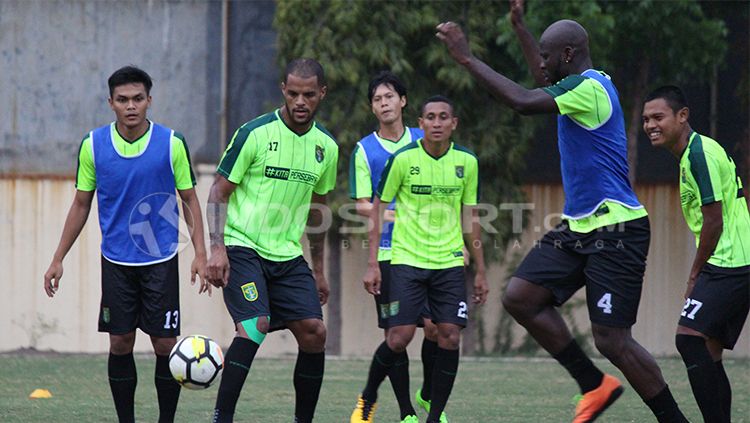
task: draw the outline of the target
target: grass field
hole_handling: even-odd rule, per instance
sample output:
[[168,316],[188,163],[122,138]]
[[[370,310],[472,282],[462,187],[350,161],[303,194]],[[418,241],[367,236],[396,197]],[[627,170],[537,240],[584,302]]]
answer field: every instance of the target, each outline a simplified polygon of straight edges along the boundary
[[[107,382],[107,364],[105,355],[1,354],[0,359],[0,422],[116,422],[115,414]],[[501,422],[570,422],[573,408],[571,399],[576,392],[576,385],[555,362],[545,359],[498,359],[462,360],[456,384],[446,410],[452,423]],[[291,379],[294,359],[258,359],[254,364],[238,405],[237,422],[290,422],[293,409],[293,397]],[[316,415],[316,422],[331,423],[347,422],[358,393],[363,386],[369,365],[368,361],[330,358],[326,364],[326,374]],[[734,389],[733,408],[733,423],[750,422],[750,360],[728,360],[725,364]],[[149,355],[138,355],[139,382],[136,397],[136,416],[139,421],[155,422],[158,412],[153,381],[153,361]],[[676,398],[691,421],[700,422],[701,418],[692,396],[681,360],[660,358],[659,363]],[[203,391],[182,391],[176,422],[209,422],[217,390],[215,386]],[[627,389],[622,397],[600,418],[600,422],[650,422],[655,421],[646,407],[632,389]],[[381,388],[377,422],[397,422],[399,413],[388,381]],[[411,362],[412,392],[421,382],[421,364],[416,360]],[[34,388],[46,388],[52,392],[54,398],[30,400],[28,396]],[[602,368],[621,376],[608,362],[596,361]]]

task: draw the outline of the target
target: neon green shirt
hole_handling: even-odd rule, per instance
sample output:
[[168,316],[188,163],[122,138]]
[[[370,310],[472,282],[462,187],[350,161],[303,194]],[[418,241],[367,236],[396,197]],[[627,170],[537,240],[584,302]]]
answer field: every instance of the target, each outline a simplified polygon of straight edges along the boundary
[[396,198],[396,222],[393,233],[391,264],[403,264],[425,269],[439,269],[463,266],[463,243],[461,220],[462,205],[472,206],[477,204],[479,191],[478,164],[477,158],[470,150],[452,143],[444,155],[435,159],[424,150],[421,139],[397,151],[388,162],[381,178],[377,194],[383,202],[389,202]]
[[750,265],[750,215],[743,191],[742,183],[733,161],[719,143],[708,137],[692,132],[688,145],[680,160],[680,197],[683,214],[687,224],[696,237],[696,246],[700,241],[700,233],[703,222],[701,206],[720,201],[722,208],[723,229],[715,250],[707,262],[720,267],[732,268]]
[[[365,198],[368,199],[372,198],[373,192],[371,173],[369,163],[364,150],[358,143],[353,153],[350,165],[350,198],[355,199]],[[392,141],[378,136],[377,132],[373,132],[373,135],[384,149],[392,154],[413,141],[411,132],[408,127],[404,127],[404,133],[398,141]],[[392,257],[391,249],[380,247],[378,253],[378,261],[390,261]]]
[[[171,138],[171,158],[176,187],[179,191],[193,188],[196,182],[191,165],[189,151],[184,136],[176,131]],[[80,146],[76,180],[76,188],[81,191],[94,191],[96,187],[96,177],[92,141],[89,133],[83,139]],[[150,140],[152,129],[151,123],[146,133],[133,142],[126,141],[119,133],[114,122],[111,125],[111,136],[118,153],[124,157],[133,157],[138,155],[147,147]]]
[[302,255],[301,239],[306,225],[312,193],[324,195],[335,187],[337,171],[338,147],[334,138],[321,124],[314,122],[310,130],[302,135],[298,135],[286,126],[278,110],[261,116],[245,124],[236,131],[220,162],[217,172],[238,186],[229,199],[225,232],[225,244],[252,248],[262,257],[275,261],[286,261]]

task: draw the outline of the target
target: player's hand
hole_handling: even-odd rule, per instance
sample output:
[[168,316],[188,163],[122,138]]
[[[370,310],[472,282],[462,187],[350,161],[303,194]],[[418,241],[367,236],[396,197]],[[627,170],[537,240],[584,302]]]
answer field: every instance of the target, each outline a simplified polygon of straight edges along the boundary
[[524,7],[524,0],[509,0],[510,6],[510,20],[512,25],[515,26],[521,25],[523,23]]
[[364,287],[367,292],[373,295],[380,295],[381,274],[379,264],[375,264],[373,265],[369,265],[365,275],[363,279]]
[[325,276],[323,271],[315,271],[314,276],[321,306],[327,303],[330,291],[328,282]]
[[489,290],[487,281],[484,273],[477,273],[475,276],[474,282],[472,302],[478,305],[485,304]]
[[230,267],[229,261],[227,255],[225,246],[221,245],[222,246],[211,246],[211,256],[207,263],[206,274],[209,283],[218,288],[223,288],[228,284]]
[[51,298],[54,296],[59,287],[59,281],[63,274],[63,267],[61,261],[53,260],[49,267],[44,276],[44,288],[47,295]]
[[436,36],[439,39],[445,44],[454,60],[463,65],[468,63],[472,56],[467,38],[458,24],[449,21],[440,24],[435,28],[437,29]]
[[212,293],[211,286],[208,282],[206,275],[207,264],[207,260],[205,255],[196,255],[191,265],[191,285],[195,285],[196,277],[200,277],[200,283],[199,294],[207,292],[210,297]]

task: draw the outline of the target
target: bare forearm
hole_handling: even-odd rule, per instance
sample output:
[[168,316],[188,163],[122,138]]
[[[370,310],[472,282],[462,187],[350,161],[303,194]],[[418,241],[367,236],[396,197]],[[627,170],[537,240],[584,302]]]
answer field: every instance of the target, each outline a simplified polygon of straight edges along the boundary
[[513,22],[512,27],[521,45],[522,50],[526,62],[537,86],[541,87],[548,85],[545,77],[540,67],[541,61],[539,50],[536,40],[526,27],[523,21]]
[[209,232],[209,239],[211,248],[218,247],[224,247],[224,233],[227,217],[227,205],[228,199],[212,187],[207,204],[207,220]]
[[308,231],[307,235],[309,246],[312,267],[314,272],[322,272],[324,268],[325,238],[325,231],[318,232],[322,222],[322,213],[316,209],[311,209],[308,218],[308,226],[317,230],[314,232]]
[[480,225],[476,222],[471,224],[471,232],[464,237],[464,241],[470,252],[470,257],[472,258],[475,268],[476,273],[484,274],[486,270],[483,252],[483,247],[481,239]]
[[187,201],[187,205],[193,219],[186,219],[188,227],[192,236],[191,240],[195,251],[196,256],[206,256],[205,239],[203,221],[200,204],[196,195],[191,195]]
[[369,246],[368,265],[377,265],[378,259],[378,252],[380,243],[381,231],[381,216],[385,209],[385,207],[377,197],[374,202],[370,215],[370,227],[368,233],[368,242]]
[[691,276],[696,276],[709,260],[715,249],[721,236],[723,228],[723,224],[720,220],[718,223],[714,222],[712,223],[704,222],[701,231],[699,244],[691,269]]
[[70,209],[66,219],[60,241],[52,259],[58,261],[62,261],[67,254],[82,230],[87,220],[90,210],[90,204],[87,205],[74,202]]

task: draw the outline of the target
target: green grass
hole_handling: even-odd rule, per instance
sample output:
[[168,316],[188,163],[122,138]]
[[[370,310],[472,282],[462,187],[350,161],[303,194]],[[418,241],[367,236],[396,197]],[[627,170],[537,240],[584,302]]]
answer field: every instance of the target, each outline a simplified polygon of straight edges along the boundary
[[[116,422],[115,414],[107,382],[106,355],[0,354],[0,422]],[[456,384],[446,410],[452,423],[497,422],[570,422],[574,407],[570,400],[576,392],[576,386],[561,367],[551,360],[527,359],[462,360]],[[285,359],[258,359],[254,364],[238,405],[237,422],[291,422],[294,404],[291,378],[295,360]],[[364,360],[329,359],[326,364],[326,375],[316,415],[316,422],[338,423],[347,421],[365,380],[369,362]],[[750,422],[750,360],[728,360],[725,364],[733,386],[733,423]],[[137,359],[139,382],[136,397],[136,415],[139,421],[156,422],[158,412],[153,381],[154,362],[149,355],[139,355]],[[674,359],[660,359],[659,364],[676,398],[690,421],[702,421],[691,393],[681,361]],[[203,391],[182,391],[176,422],[209,421],[217,390],[215,386]],[[633,390],[628,388],[620,399],[600,418],[600,422],[651,422],[655,420]],[[380,403],[376,418],[378,422],[398,422],[397,405],[387,380],[380,392]],[[411,362],[412,393],[421,381],[421,366],[417,358]],[[32,400],[27,397],[34,388],[46,388],[52,392],[54,398]],[[605,361],[596,361],[605,370],[621,377],[620,373]]]

